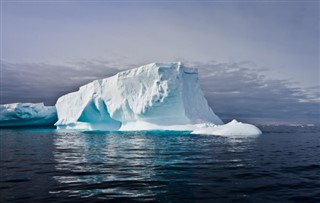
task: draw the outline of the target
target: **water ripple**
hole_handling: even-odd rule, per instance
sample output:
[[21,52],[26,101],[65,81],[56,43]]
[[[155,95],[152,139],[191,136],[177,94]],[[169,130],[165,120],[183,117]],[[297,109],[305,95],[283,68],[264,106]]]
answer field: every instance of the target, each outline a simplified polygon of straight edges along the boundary
[[202,135],[191,135],[187,132],[124,132],[120,133],[102,132],[82,132],[40,131],[3,131],[0,137],[1,162],[0,196],[4,202],[103,202],[107,201],[126,202],[237,202],[320,202],[318,190],[320,186],[320,175],[319,132],[313,126],[308,132],[308,128],[294,127],[286,128],[282,126],[276,128],[267,126],[262,129],[266,133],[257,138],[250,138],[244,139]]

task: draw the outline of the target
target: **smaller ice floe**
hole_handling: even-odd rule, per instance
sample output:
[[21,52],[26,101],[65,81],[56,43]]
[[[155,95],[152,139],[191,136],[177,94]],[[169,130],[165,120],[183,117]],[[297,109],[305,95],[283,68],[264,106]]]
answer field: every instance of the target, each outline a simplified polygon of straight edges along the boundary
[[0,105],[0,127],[33,126],[53,126],[57,119],[57,115],[55,106],[46,106],[42,103],[13,103],[11,104],[6,104]]
[[226,124],[222,125],[218,125],[208,124],[201,126],[193,131],[192,134],[200,134],[217,135],[221,136],[238,137],[254,137],[259,135],[262,134],[261,130],[255,126],[251,124],[243,123],[236,120],[232,120],[232,121]]
[[314,124],[306,124],[307,127],[314,127],[316,125]]

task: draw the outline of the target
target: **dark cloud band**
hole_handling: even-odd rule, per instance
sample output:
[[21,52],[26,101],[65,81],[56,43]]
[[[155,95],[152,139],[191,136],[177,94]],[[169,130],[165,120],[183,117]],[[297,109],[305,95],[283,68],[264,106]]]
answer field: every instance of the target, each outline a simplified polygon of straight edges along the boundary
[[[219,63],[215,62],[205,63],[201,63],[189,62],[188,65],[199,68],[200,83],[207,99],[210,105],[217,114],[226,120],[234,118],[254,123],[320,123],[320,98],[319,87],[314,87],[307,89],[292,86],[290,81],[268,79],[262,74],[261,70],[248,68],[253,65],[249,62],[231,63]],[[135,67],[135,65],[118,66],[120,62],[110,61],[86,61],[70,65],[55,65],[39,63],[12,63],[1,61],[1,103],[26,102],[44,102],[48,105],[54,105],[58,97],[62,95],[76,90],[81,86],[95,79],[107,77],[115,74],[121,70]]]

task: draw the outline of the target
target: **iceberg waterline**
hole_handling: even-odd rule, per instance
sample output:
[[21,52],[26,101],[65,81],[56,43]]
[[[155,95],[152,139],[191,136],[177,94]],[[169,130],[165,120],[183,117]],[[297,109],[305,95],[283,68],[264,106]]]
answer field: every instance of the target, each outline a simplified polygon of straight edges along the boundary
[[[259,135],[261,132],[258,128],[252,125],[233,121],[224,125],[222,121],[211,109],[200,88],[198,81],[198,70],[193,68],[188,68],[179,62],[175,63],[153,63],[129,70],[121,72],[111,77],[94,81],[83,86],[76,92],[69,93],[59,98],[56,103],[55,107],[46,107],[42,104],[17,104],[1,105],[0,120],[2,124],[6,121],[6,125],[11,122],[11,127],[17,124],[32,125],[36,123],[51,124],[57,120],[55,124],[58,129],[71,129],[88,131],[93,130],[111,131],[166,130],[193,131],[194,134],[210,134],[230,136],[237,134],[243,136]],[[14,122],[15,116],[11,116],[7,112],[21,112],[21,109],[27,116],[16,116],[21,120],[18,122]],[[14,105],[18,106],[13,109]]]

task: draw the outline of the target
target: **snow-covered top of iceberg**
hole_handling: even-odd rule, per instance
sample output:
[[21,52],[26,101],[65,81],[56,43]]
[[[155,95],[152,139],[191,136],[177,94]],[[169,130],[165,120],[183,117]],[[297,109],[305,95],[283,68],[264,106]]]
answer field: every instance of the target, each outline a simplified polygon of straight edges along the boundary
[[0,127],[21,126],[47,125],[53,125],[57,119],[56,110],[54,106],[46,106],[42,103],[13,103],[7,104],[0,105]]
[[153,63],[129,70],[121,72],[111,77],[94,81],[81,87],[77,92],[70,93],[59,98],[56,105],[58,116],[58,120],[56,124],[59,128],[65,128],[95,130],[113,130],[126,129],[128,125],[130,130],[142,130],[144,127],[135,123],[145,123],[150,127],[163,129],[163,126],[171,126],[204,123],[223,124],[220,118],[216,116],[209,106],[202,92],[198,83],[198,69],[188,68],[178,61],[174,63]]
[[232,120],[232,121],[224,125],[213,125],[211,124],[205,125],[196,129],[191,133],[194,134],[204,134],[215,135],[233,137],[254,137],[259,135],[262,134],[261,130],[255,126],[251,124],[243,123],[236,120]]

